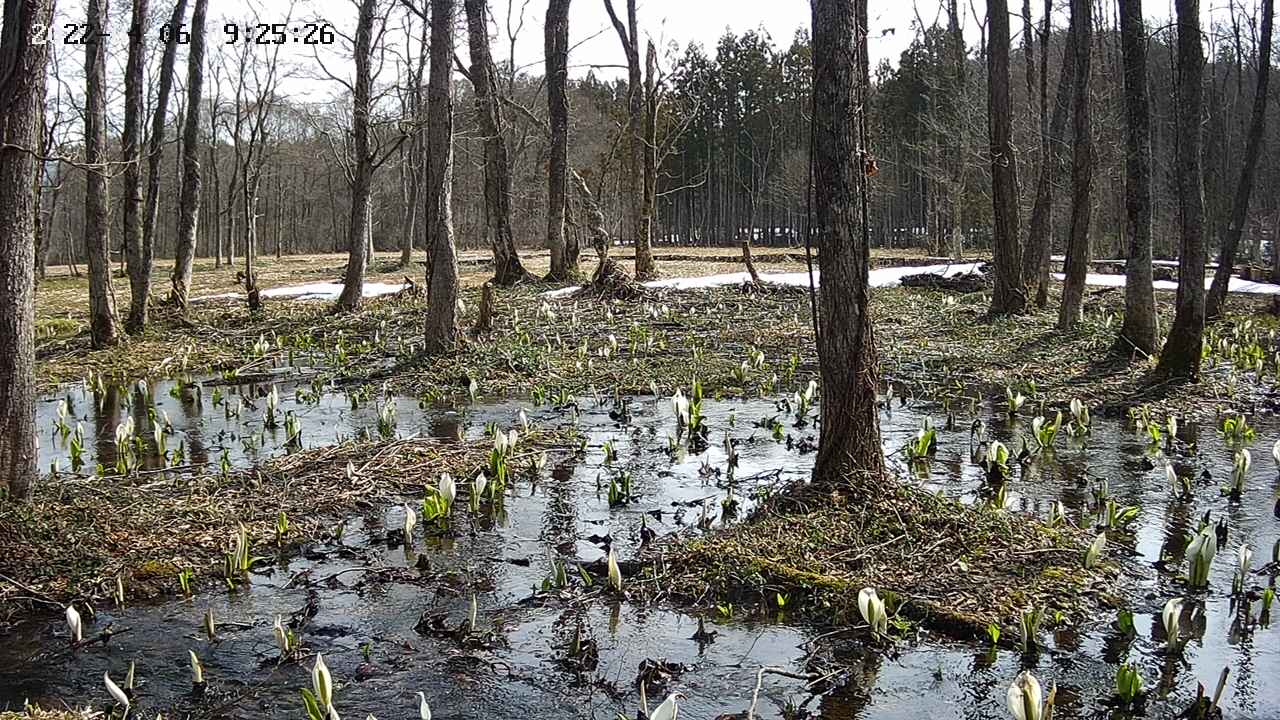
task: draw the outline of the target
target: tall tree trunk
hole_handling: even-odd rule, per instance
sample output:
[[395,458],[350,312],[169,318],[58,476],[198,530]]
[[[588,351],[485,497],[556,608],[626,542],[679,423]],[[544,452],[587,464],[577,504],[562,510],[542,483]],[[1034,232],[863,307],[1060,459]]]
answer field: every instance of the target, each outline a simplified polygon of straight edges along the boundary
[[636,4],[636,0],[626,0],[627,20],[625,26],[616,13],[611,0],[605,0],[605,7],[626,54],[628,70],[628,117],[625,131],[623,180],[621,189],[625,197],[626,215],[622,240],[629,240],[634,244],[636,277],[642,280],[656,277],[656,267],[651,254],[650,237],[642,234],[643,174],[643,98]]
[[869,250],[865,213],[861,146],[854,127],[863,120],[868,79],[860,53],[866,52],[865,15],[865,0],[858,0],[858,18],[849,0],[812,0],[814,114],[812,119],[813,231],[820,249],[819,260],[822,281],[819,299],[820,332],[817,339],[822,388],[820,447],[814,470],[815,479],[833,480],[854,471],[881,474],[884,469],[876,400],[877,370],[873,330],[869,309]]
[[179,199],[179,221],[176,241],[175,266],[171,280],[172,290],[171,300],[176,307],[185,312],[188,304],[201,194],[201,177],[198,146],[199,107],[203,83],[205,43],[204,30],[208,0],[196,0],[192,17],[191,42],[188,61],[187,102],[184,122],[182,156],[183,178]]
[[5,308],[0,314],[0,501],[5,490],[12,499],[28,499],[38,476],[37,430],[35,426],[34,279],[34,200],[32,191],[40,165],[31,151],[40,144],[40,114],[45,98],[45,73],[48,45],[28,42],[36,27],[49,27],[52,22],[52,0],[4,2],[0,39],[0,130],[0,307]]
[[1167,376],[1197,379],[1199,375],[1205,315],[1204,281],[1206,254],[1204,235],[1204,195],[1201,153],[1201,121],[1204,65],[1199,0],[1175,0],[1176,9],[1178,73],[1175,111],[1177,147],[1174,169],[1179,206],[1180,234],[1179,280],[1174,321],[1159,360],[1158,371]]
[[361,0],[354,50],[356,78],[353,90],[352,147],[355,156],[351,181],[351,202],[348,239],[350,251],[342,291],[337,303],[339,310],[353,310],[358,307],[362,298],[366,264],[371,253],[367,243],[370,226],[370,198],[373,170],[373,159],[370,154],[369,125],[371,83],[372,39],[377,0]]
[[1151,150],[1147,70],[1147,40],[1141,0],[1120,0],[1119,6],[1124,74],[1126,125],[1126,207],[1129,243],[1126,264],[1125,317],[1117,342],[1116,350],[1130,355],[1134,349],[1148,356],[1156,352],[1158,342],[1153,284],[1152,257]]
[[108,29],[106,0],[88,0],[87,32],[91,40],[85,47],[86,94],[85,99],[85,153],[87,166],[86,179],[84,239],[89,273],[91,341],[94,348],[106,347],[117,343],[115,306],[111,278],[108,202],[109,198],[106,147],[105,54]]
[[990,0],[988,4],[988,118],[990,142],[993,208],[994,215],[993,244],[995,280],[990,311],[993,316],[1020,314],[1025,310],[1026,294],[1022,282],[1022,264],[1019,229],[1017,161],[1012,139],[1012,111],[1009,62],[1010,46],[1010,26],[1007,0]]
[[144,109],[143,91],[145,56],[145,32],[148,19],[148,0],[133,0],[125,79],[125,104],[121,142],[124,167],[123,212],[123,243],[126,256],[131,293],[130,307],[125,326],[128,333],[140,333],[146,325],[150,274],[150,258],[143,258],[143,232],[145,223],[141,165],[141,131]]
[[[171,34],[162,54],[158,92],[152,119],[151,132],[147,147],[148,177],[142,227],[142,237],[137,259],[138,269],[138,282],[146,289],[140,300],[136,293],[132,298],[128,330],[134,332],[143,328],[147,319],[156,230],[159,213],[159,194],[168,106],[173,84],[178,46],[176,31]],[[177,0],[170,17],[170,27],[175,29],[181,27],[185,14],[187,0]],[[130,258],[131,280],[134,261]]]
[[[1076,49],[1073,42],[1066,42],[1051,117],[1046,129],[1042,117],[1041,160],[1035,198],[1029,222],[1023,264],[1023,279],[1027,286],[1027,295],[1034,293],[1036,306],[1044,307],[1047,303],[1048,270],[1052,244],[1052,232],[1051,225],[1054,201],[1054,189],[1065,177],[1067,144],[1064,138],[1070,107]],[[1044,33],[1047,38],[1051,27],[1046,19]],[[1074,37],[1074,24],[1068,28],[1068,37]],[[1043,84],[1046,80],[1042,75],[1042,99],[1047,91]]]
[[1071,0],[1073,36],[1070,41],[1075,47],[1073,82],[1073,133],[1072,194],[1070,235],[1064,265],[1065,277],[1058,322],[1059,330],[1072,330],[1082,319],[1083,297],[1090,256],[1089,234],[1092,208],[1093,148],[1091,131],[1089,85],[1091,59],[1092,15],[1092,0]]
[[550,137],[548,176],[547,246],[549,250],[551,267],[548,279],[555,281],[564,281],[577,274],[578,249],[576,240],[566,235],[565,228],[568,179],[568,139],[569,105],[566,91],[568,50],[568,16],[571,0],[550,0],[546,17],[544,43]]
[[458,342],[457,305],[459,286],[457,255],[454,242],[451,208],[451,193],[453,166],[452,134],[453,130],[453,94],[451,81],[456,0],[431,0],[431,19],[430,60],[427,107],[428,130],[426,151],[427,175],[425,218],[427,235],[427,279],[428,307],[425,321],[424,344],[427,353],[438,354],[451,349]]
[[499,101],[495,69],[490,55],[486,0],[465,0],[471,59],[471,78],[474,85],[477,122],[484,137],[484,198],[486,231],[493,250],[495,270],[494,283],[506,287],[533,280],[520,261],[514,241],[511,223],[511,194],[512,180]]
[[[1274,0],[1263,0],[1261,8],[1261,36],[1259,41],[1258,76],[1245,152],[1239,178],[1233,198],[1230,222],[1224,234],[1218,258],[1218,265],[1206,303],[1206,315],[1211,318],[1220,316],[1228,289],[1237,249],[1247,221],[1248,211],[1259,159],[1261,155],[1266,122],[1273,29]],[[1272,242],[1280,242],[1279,237]]]
[[[650,41],[647,47],[646,62],[644,117],[642,151],[642,183],[640,229],[637,236],[636,258],[637,280],[653,279],[657,276],[656,265],[652,255],[651,248],[656,216],[656,187],[658,166],[657,149],[657,122],[658,104],[656,90],[657,56],[655,45]],[[754,230],[754,215],[752,215],[752,230]]]

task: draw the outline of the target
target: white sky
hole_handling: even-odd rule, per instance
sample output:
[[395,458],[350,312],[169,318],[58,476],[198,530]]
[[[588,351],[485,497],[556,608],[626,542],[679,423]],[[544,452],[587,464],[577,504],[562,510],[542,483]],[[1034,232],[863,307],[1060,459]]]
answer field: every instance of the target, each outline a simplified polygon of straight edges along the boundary
[[[661,59],[671,41],[682,47],[693,40],[701,43],[711,55],[720,36],[728,29],[736,33],[759,28],[771,36],[778,47],[788,46],[797,28],[809,26],[810,0],[640,0],[638,14],[642,37],[657,42]],[[626,62],[602,0],[573,0],[570,13],[571,73],[581,76],[595,65],[599,75],[615,76],[621,72],[611,67]],[[542,73],[543,22],[547,0],[490,0],[493,17],[493,55],[500,62],[510,57],[508,27],[518,29],[515,53],[517,64],[535,76]],[[872,0],[871,54],[873,68],[882,58],[894,62],[911,41],[916,11],[927,25],[944,19],[940,0]],[[223,21],[277,23],[285,20],[290,0],[211,0],[207,30],[211,47],[224,42]],[[318,101],[336,94],[341,86],[325,78],[309,47],[289,43],[282,48],[282,58],[293,65],[295,77],[285,87],[286,94]],[[357,8],[355,0],[295,0],[292,18],[295,25],[309,18],[323,17],[348,34],[354,27]],[[960,0],[964,27],[971,47],[979,43],[979,25],[972,12],[986,13],[984,0]],[[64,0],[58,3],[59,22],[83,17],[84,0]],[[338,75],[352,75],[351,63],[340,48],[325,60],[328,69]],[[1146,11],[1151,22],[1163,25],[1172,14],[1171,3],[1149,2]],[[1227,0],[1204,0],[1205,12],[1221,16]],[[108,71],[116,81],[123,68],[122,51],[109,61]],[[128,10],[128,0],[112,0],[112,17],[123,18]],[[72,65],[80,62],[79,50],[67,47],[61,52]],[[458,55],[467,58],[465,32],[458,32]],[[150,0],[156,11],[165,12],[171,7],[171,0]],[[1022,24],[1017,16],[1010,21],[1017,44]],[[1043,0],[1033,0],[1033,19],[1038,23]],[[625,0],[614,0],[616,9],[625,17]],[[112,45],[124,44],[123,32],[112,38]],[[398,27],[403,11],[398,8],[392,22]],[[1010,0],[1011,10],[1019,13],[1021,2]],[[1234,0],[1251,8],[1259,0]],[[1056,18],[1055,25],[1061,27],[1066,18]],[[390,68],[380,80],[389,81]],[[1107,4],[1107,12],[1114,13],[1114,5]],[[425,5],[428,0],[414,0],[415,4]],[[268,47],[254,49],[266,54]],[[459,21],[463,15],[459,0]]]

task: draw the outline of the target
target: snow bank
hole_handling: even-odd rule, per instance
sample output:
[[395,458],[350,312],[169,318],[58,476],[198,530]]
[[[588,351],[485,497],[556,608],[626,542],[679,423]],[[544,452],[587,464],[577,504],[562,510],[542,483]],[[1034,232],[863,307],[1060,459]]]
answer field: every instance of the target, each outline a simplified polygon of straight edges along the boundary
[[[919,274],[931,274],[947,277],[978,273],[981,263],[951,263],[931,265],[894,267],[874,269],[869,272],[870,287],[883,288],[898,286],[904,276]],[[645,283],[647,287],[659,288],[694,289],[740,284],[750,280],[750,274],[743,272],[695,277],[667,278]],[[1280,285],[1242,280],[1232,276],[1229,285],[1229,292],[1252,294],[1280,295]],[[759,276],[762,282],[774,284],[808,287],[808,272],[790,273],[763,273]],[[1088,273],[1086,277],[1086,285],[1106,287],[1124,287],[1125,275]],[[579,290],[578,285],[549,291],[542,295],[550,298],[567,296]],[[1156,290],[1177,290],[1177,282],[1159,280],[1152,283]],[[1064,275],[1056,272],[1053,277],[1061,282]],[[1206,276],[1206,288],[1211,283],[1212,275]],[[815,283],[819,282],[819,273],[815,269],[814,276]]]
[[[1280,295],[1280,285],[1244,280],[1234,276],[1229,279],[1229,292],[1249,294]],[[1109,274],[1100,274],[1088,273],[1086,277],[1086,284],[1092,286],[1115,287],[1124,287],[1126,283],[1125,275]],[[1152,282],[1155,289],[1177,291],[1177,282],[1164,280],[1157,280]],[[1212,282],[1212,274],[1206,272],[1205,287],[1208,288]],[[1061,273],[1054,273],[1053,277],[1061,282],[1065,276]]]
[[[306,300],[336,300],[341,293],[343,285],[339,283],[311,283],[302,285],[278,287],[261,290],[262,298],[280,298]],[[410,286],[406,284],[373,283],[364,283],[362,293],[367,298],[396,293]],[[193,298],[193,301],[201,301],[221,299],[233,299],[245,297],[242,292],[230,292]]]
[[[870,270],[869,280],[871,287],[894,287],[900,284],[902,278],[909,275],[926,273],[950,277],[978,272],[979,263],[960,263],[917,266],[882,268]],[[707,288],[745,283],[751,280],[749,273],[743,272],[694,277],[668,278],[643,283],[649,288],[670,288],[683,290]],[[808,287],[809,277],[807,272],[790,273],[763,273],[759,275],[761,281],[770,284]],[[575,286],[544,292],[545,297],[562,297],[576,292],[580,287]],[[815,284],[820,280],[820,273],[815,269],[814,274]]]

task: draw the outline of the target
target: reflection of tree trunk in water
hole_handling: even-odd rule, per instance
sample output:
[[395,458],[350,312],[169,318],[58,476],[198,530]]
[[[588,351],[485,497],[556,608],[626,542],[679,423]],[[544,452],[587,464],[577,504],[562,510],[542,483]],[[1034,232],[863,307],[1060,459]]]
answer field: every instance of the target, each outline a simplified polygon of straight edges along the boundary
[[115,430],[122,420],[118,385],[109,383],[104,386],[103,392],[94,394],[93,422],[94,432],[94,443],[97,456],[97,462],[108,468],[113,467],[117,460],[115,440]]

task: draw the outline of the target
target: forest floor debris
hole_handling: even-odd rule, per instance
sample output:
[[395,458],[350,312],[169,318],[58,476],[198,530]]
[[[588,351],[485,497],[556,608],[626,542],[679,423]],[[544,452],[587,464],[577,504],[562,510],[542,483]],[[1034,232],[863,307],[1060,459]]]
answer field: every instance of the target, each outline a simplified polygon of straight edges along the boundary
[[[446,471],[458,478],[471,478],[486,464],[491,447],[486,439],[473,442],[414,439],[370,442],[349,441],[275,457],[253,468],[224,474],[214,471],[183,478],[176,472],[145,472],[126,477],[89,477],[66,473],[42,479],[30,503],[0,503],[0,624],[33,605],[55,610],[75,598],[91,602],[111,597],[117,576],[122,578],[128,599],[139,599],[173,594],[179,591],[178,573],[190,568],[195,586],[221,578],[221,562],[241,523],[255,543],[254,555],[291,555],[300,543],[333,536],[336,524],[363,509],[379,509],[393,502],[420,503],[425,487]],[[510,458],[513,470],[525,468],[535,451],[570,451],[568,434],[536,430],[521,434],[519,452]],[[276,523],[281,511],[287,515],[289,532],[277,542]]]
[[45,710],[35,707],[29,707],[22,712],[0,711],[0,720],[93,720],[104,717],[101,713],[87,709],[82,711],[60,710]]
[[983,504],[966,505],[919,488],[889,475],[877,478],[862,474],[835,483],[797,487],[764,503],[749,520],[698,538],[660,545],[659,584],[675,596],[698,605],[774,606],[780,596],[788,607],[807,608],[829,624],[860,624],[856,598],[863,587],[875,587],[899,617],[965,640],[981,637],[990,623],[1000,625],[1012,639],[1019,612],[1031,606],[1043,610],[1050,619],[1059,611],[1073,622],[1080,621],[1091,600],[1090,586],[1109,572],[1101,566],[1086,572],[1081,561],[1090,538],[1071,526],[1051,528],[1021,514],[995,510]]
[[[325,372],[342,383],[383,383],[429,402],[530,392],[537,387],[549,392],[668,392],[697,378],[708,392],[742,396],[768,392],[774,375],[784,380],[817,372],[808,298],[802,289],[771,285],[744,290],[734,285],[691,290],[658,289],[650,300],[545,298],[543,285],[497,291],[493,332],[470,340],[453,353],[431,358],[418,357],[412,344],[419,339],[424,308],[420,297],[393,295],[366,301],[358,313],[336,314],[328,303],[268,302],[264,313],[252,317],[242,301],[202,302],[187,319],[158,307],[153,329],[114,348],[92,352],[83,330],[38,340],[38,373],[42,388],[83,378],[91,371],[129,379],[143,376],[218,373],[233,377],[269,361],[285,362],[303,346],[344,349]],[[1078,399],[1106,411],[1142,404],[1188,416],[1211,417],[1221,410],[1250,413],[1275,407],[1275,366],[1269,359],[1260,377],[1213,360],[1196,384],[1169,384],[1152,377],[1153,360],[1121,358],[1109,353],[1121,324],[1122,291],[1108,287],[1087,292],[1084,322],[1072,333],[1058,331],[1054,310],[995,320],[987,319],[988,294],[902,288],[878,288],[871,298],[883,378],[902,385],[900,394],[964,395],[1002,393],[1006,385],[1043,398]],[[1230,295],[1225,319],[1209,325],[1210,333],[1225,333],[1247,321],[1264,332],[1277,326],[1261,296]],[[44,328],[66,323],[82,328],[84,310],[66,302],[65,290],[42,287],[37,309]],[[462,326],[470,326],[487,271],[464,272]],[[658,266],[667,278],[736,268],[709,263],[674,262]],[[802,264],[772,263],[763,252],[756,258],[762,272],[804,275]],[[766,367],[743,378],[739,368],[751,349],[765,353]],[[1172,316],[1173,293],[1156,292],[1161,318]],[[400,268],[377,266],[384,281],[402,280]],[[253,350],[265,340],[270,347],[264,354]],[[1272,358],[1276,349],[1263,347],[1264,358]],[[341,269],[335,255],[329,275]],[[280,271],[264,269],[262,281]],[[198,274],[197,286],[213,284]],[[1056,307],[1056,284],[1049,305]]]

